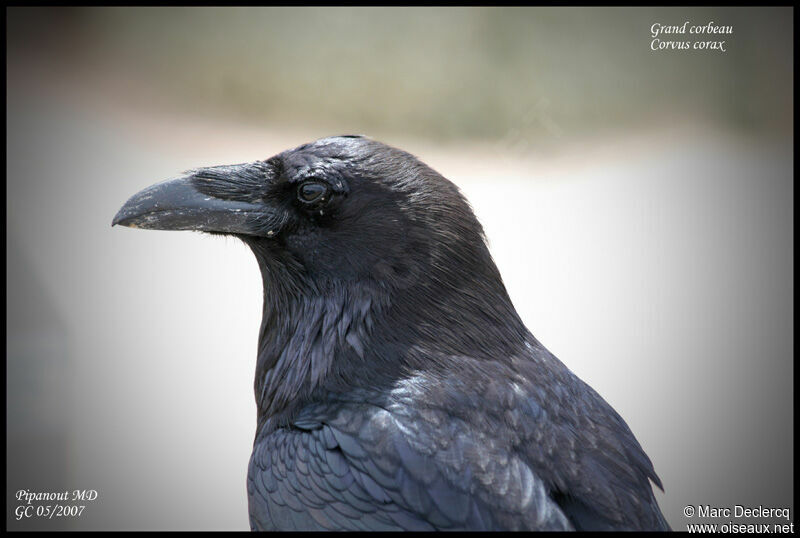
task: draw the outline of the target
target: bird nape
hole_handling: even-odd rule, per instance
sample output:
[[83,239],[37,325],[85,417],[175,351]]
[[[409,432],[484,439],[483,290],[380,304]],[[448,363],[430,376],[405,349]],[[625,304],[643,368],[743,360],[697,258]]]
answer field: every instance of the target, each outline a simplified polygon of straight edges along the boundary
[[481,226],[456,186],[410,154],[358,135],[322,139],[253,163],[197,169],[137,193],[121,208],[112,223],[147,229],[207,231],[237,236],[253,250],[263,276],[264,298],[256,368],[257,429],[246,481],[252,530],[456,530],[669,530],[652,492],[651,481],[661,487],[653,466],[621,416],[536,340],[519,319],[488,250]]

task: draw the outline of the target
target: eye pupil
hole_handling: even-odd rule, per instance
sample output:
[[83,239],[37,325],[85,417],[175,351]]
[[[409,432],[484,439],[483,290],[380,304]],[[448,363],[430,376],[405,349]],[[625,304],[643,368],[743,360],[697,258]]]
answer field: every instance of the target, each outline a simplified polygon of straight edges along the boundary
[[302,202],[310,203],[323,200],[328,191],[327,186],[321,183],[315,182],[307,182],[302,184],[298,190],[298,196]]

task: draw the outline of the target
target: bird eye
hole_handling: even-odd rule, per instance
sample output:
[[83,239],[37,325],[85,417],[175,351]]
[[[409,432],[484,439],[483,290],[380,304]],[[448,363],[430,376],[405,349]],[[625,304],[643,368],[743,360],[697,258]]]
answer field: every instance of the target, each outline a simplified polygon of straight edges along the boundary
[[324,202],[329,190],[325,184],[318,182],[310,181],[302,184],[298,187],[298,197],[301,202],[307,203]]

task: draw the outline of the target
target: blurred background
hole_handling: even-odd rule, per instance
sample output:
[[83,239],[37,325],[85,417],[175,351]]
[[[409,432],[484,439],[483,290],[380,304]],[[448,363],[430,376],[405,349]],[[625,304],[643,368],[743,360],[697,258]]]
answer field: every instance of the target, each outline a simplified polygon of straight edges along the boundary
[[[261,301],[259,272],[250,252],[235,239],[109,227],[116,210],[137,190],[193,167],[253,161],[323,136],[359,132],[410,151],[461,187],[476,211],[515,305],[533,334],[620,412],[648,453],[666,488],[656,496],[674,530],[705,520],[683,516],[684,505],[789,507],[793,510],[793,10],[787,8],[26,8],[7,8],[7,524],[9,529],[243,530],[248,528],[245,478],[255,427],[253,376]],[[58,491],[97,489],[80,518],[15,519],[16,491]],[[726,51],[651,51],[651,25],[683,25],[732,25],[733,33],[707,38],[726,41]]]

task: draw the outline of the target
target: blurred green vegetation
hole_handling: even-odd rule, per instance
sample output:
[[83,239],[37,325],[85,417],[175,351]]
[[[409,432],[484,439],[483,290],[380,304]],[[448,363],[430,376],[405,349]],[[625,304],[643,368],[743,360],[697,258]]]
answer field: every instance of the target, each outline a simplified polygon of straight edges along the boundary
[[[299,124],[362,132],[390,132],[441,139],[555,139],[592,131],[690,119],[717,124],[730,129],[791,131],[793,110],[793,25],[791,8],[370,8],[8,8],[8,60],[67,70],[91,83],[98,77],[125,79],[133,95],[117,96],[122,105],[142,88],[191,113],[222,115],[263,124]],[[652,23],[681,24],[687,19],[697,24],[715,23],[734,26],[734,34],[726,36],[728,51],[650,51]]]

